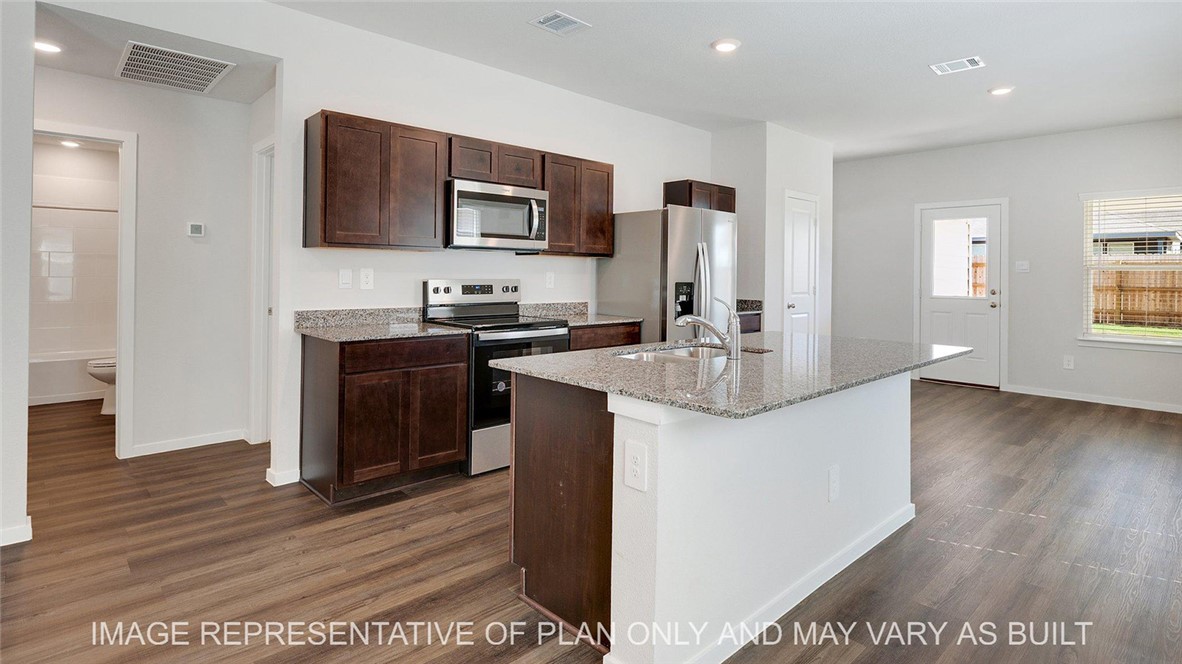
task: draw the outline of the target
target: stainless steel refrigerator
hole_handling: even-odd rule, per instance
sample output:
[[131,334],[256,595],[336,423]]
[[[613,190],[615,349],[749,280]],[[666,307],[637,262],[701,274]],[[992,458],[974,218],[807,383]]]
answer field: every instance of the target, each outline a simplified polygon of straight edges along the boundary
[[597,307],[599,313],[643,317],[642,341],[647,343],[714,336],[698,326],[677,327],[674,322],[679,315],[692,314],[708,319],[722,330],[727,329],[727,310],[712,298],[721,298],[731,309],[735,306],[737,282],[737,217],[732,213],[670,205],[664,209],[615,215],[615,250],[612,258],[599,259],[597,274]]

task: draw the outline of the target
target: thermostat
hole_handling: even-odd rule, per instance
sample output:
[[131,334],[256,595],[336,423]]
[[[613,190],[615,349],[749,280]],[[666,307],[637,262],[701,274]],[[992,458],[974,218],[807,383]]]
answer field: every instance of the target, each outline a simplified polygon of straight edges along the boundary
[[187,235],[190,237],[204,237],[205,233],[205,223],[187,223]]

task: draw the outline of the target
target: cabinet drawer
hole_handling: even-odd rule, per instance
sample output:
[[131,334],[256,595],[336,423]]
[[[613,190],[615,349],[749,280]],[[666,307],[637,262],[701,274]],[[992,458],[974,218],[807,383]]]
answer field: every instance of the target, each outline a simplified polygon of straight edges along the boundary
[[570,347],[571,351],[627,345],[640,343],[640,323],[625,323],[616,325],[606,325],[572,328],[570,332]]
[[349,373],[394,369],[468,362],[468,339],[465,335],[453,337],[371,341],[346,344],[344,351],[344,372]]

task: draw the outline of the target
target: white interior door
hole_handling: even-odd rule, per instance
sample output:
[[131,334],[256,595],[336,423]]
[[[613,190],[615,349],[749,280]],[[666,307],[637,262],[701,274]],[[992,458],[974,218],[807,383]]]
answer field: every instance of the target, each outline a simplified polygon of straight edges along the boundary
[[784,291],[785,305],[784,331],[802,334],[814,334],[816,329],[817,231],[817,201],[793,196],[789,194],[786,199],[784,243]]
[[920,343],[971,346],[974,351],[969,355],[920,369],[920,377],[995,387],[1000,385],[1000,272],[1003,266],[1000,260],[1000,239],[1001,205],[990,205],[925,209],[921,212],[920,287]]

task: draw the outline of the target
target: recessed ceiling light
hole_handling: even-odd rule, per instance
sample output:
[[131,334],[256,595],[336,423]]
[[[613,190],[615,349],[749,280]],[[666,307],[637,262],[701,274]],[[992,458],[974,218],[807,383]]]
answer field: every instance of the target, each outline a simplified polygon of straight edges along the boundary
[[35,49],[43,52],[52,53],[58,53],[62,51],[62,48],[53,44],[45,42],[37,41],[34,45]]
[[1000,86],[987,90],[992,95],[997,96],[1001,96],[1010,94],[1015,88],[1011,86]]
[[78,142],[70,140],[64,140],[59,143],[63,146],[69,148],[77,148],[82,145]]
[[734,52],[741,44],[740,40],[726,38],[714,41],[711,45],[713,49],[719,52],[725,53]]

